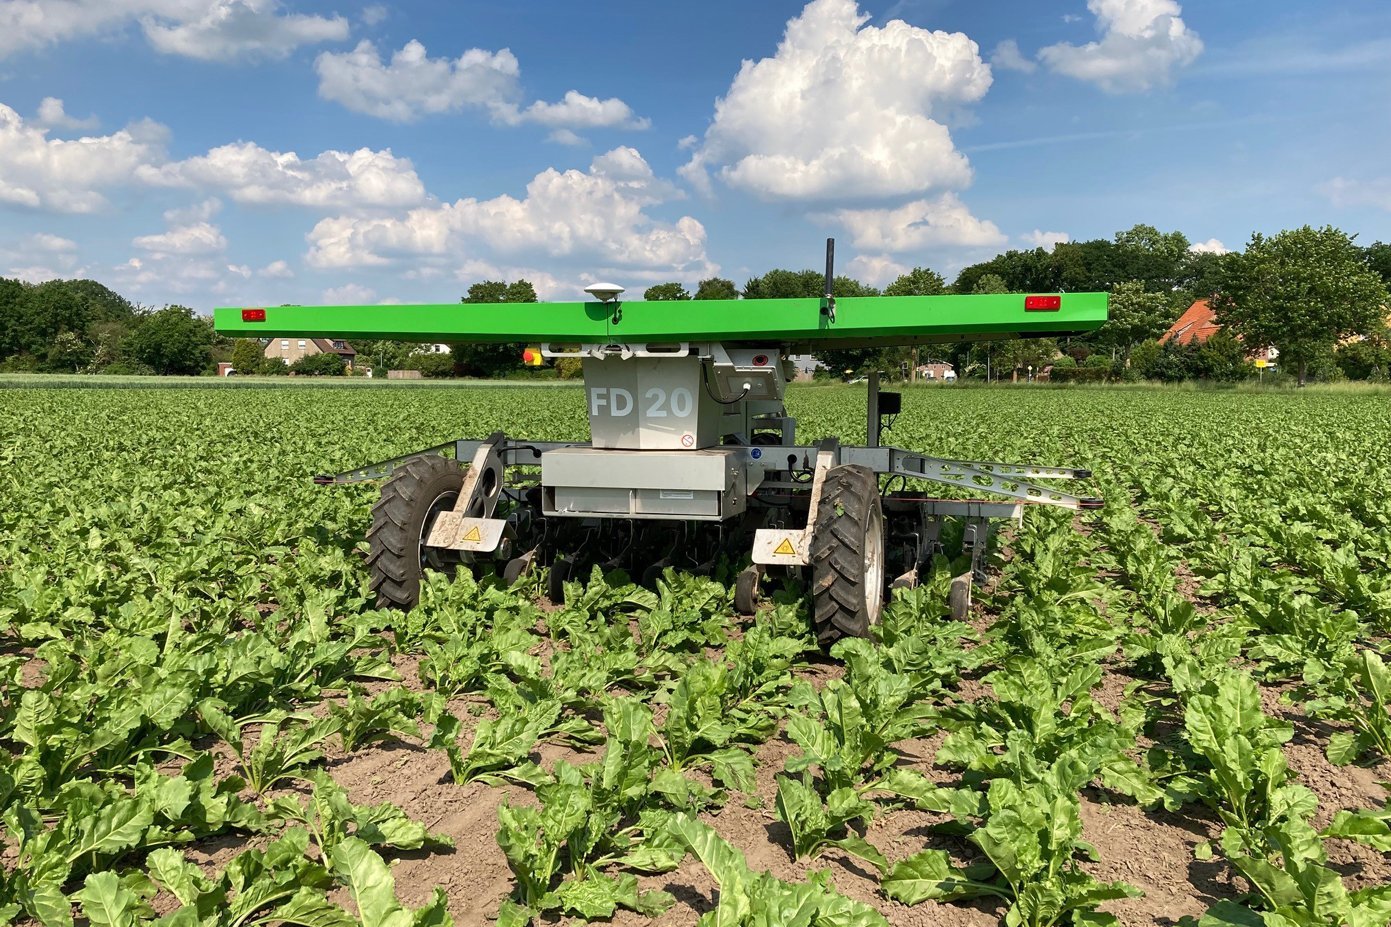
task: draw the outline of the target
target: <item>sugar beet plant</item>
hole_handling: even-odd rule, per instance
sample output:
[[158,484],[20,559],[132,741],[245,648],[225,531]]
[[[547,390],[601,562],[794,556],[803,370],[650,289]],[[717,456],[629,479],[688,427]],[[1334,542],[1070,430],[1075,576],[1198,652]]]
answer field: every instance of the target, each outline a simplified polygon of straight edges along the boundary
[[[1246,891],[1215,903],[1200,924],[1374,925],[1389,919],[1386,887],[1337,863],[1339,842],[1391,853],[1384,807],[1320,809],[1288,744],[1290,715],[1338,762],[1376,766],[1389,750],[1385,639],[1391,628],[1391,407],[1382,395],[907,389],[893,442],[944,456],[1090,465],[1107,508],[1096,517],[1032,510],[996,549],[999,580],[980,589],[969,627],[945,620],[945,559],[887,609],[874,641],[842,643],[831,663],[812,648],[791,590],[755,621],[734,618],[726,584],[669,571],[650,590],[599,572],[569,586],[563,608],[539,607],[540,575],[510,589],[486,576],[431,576],[410,615],[375,610],[359,545],[374,489],[312,487],[309,476],[469,433],[515,428],[521,407],[537,440],[582,438],[585,412],[579,390],[378,389],[0,390],[0,924],[192,927],[445,927],[453,909],[497,906],[502,923],[642,917],[677,903],[664,918],[713,924],[879,925],[937,918],[931,905],[971,903],[1009,925],[1103,924],[1155,915],[1130,887],[1098,875],[1115,851],[1087,828],[1084,802],[1129,803],[1211,825],[1196,851]],[[414,808],[363,796],[339,773],[360,758],[430,756],[430,789],[456,789],[461,801],[498,803],[485,832],[452,834],[457,843],[496,845],[493,871],[511,882],[486,899],[396,885],[434,867],[391,867],[394,856],[451,851]],[[862,393],[813,387],[790,395],[800,437],[855,436],[863,426]],[[724,824],[741,813],[782,835],[777,876],[758,870]],[[675,889],[703,866],[720,888],[702,899]],[[923,815],[908,837],[884,842],[905,805]],[[791,755],[766,770],[766,742],[785,738]],[[210,843],[231,848],[207,865]]]

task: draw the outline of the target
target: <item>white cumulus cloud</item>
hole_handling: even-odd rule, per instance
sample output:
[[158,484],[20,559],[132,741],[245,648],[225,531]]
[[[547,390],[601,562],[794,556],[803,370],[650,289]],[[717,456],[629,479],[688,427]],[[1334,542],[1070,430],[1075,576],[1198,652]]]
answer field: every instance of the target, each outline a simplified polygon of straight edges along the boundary
[[511,264],[502,264],[484,260],[473,259],[465,261],[453,271],[453,277],[467,286],[485,280],[514,281],[524,279],[532,284],[540,300],[544,301],[565,300],[580,300],[590,298],[583,291],[583,283],[572,280],[561,280],[549,272],[534,267]]
[[300,46],[346,40],[349,35],[349,22],[340,16],[328,17],[299,14],[278,14],[279,0],[215,0],[201,5],[205,7],[197,15],[171,22],[164,22],[152,17],[141,20],[144,30],[152,46],[159,51],[197,59],[225,61],[245,56],[283,58]]
[[203,155],[140,170],[139,177],[151,185],[192,187],[222,192],[237,202],[256,204],[286,204],[325,209],[410,206],[424,201],[426,191],[410,160],[394,156],[390,150],[325,151],[310,159],[301,159],[297,153],[271,151],[249,141],[216,147]]
[[0,204],[57,212],[82,213],[97,211],[108,204],[101,190],[128,183],[139,167],[163,160],[168,133],[164,127],[149,121],[138,122],[109,135],[64,139],[50,138],[48,127],[27,122],[12,109],[0,103]]
[[1069,242],[1071,238],[1068,233],[1055,231],[1046,231],[1035,229],[1020,236],[1023,242],[1035,248],[1042,248],[1050,253],[1056,245]]
[[343,17],[282,13],[280,0],[7,0],[0,4],[0,59],[25,49],[39,48],[72,39],[110,34],[138,21],[151,45],[162,52],[209,60],[228,60],[241,57],[283,57],[300,46],[347,39],[350,25]]
[[281,259],[274,261],[257,271],[257,274],[262,277],[276,279],[288,279],[295,276],[294,272],[285,260]]
[[322,52],[316,60],[320,96],[354,111],[399,122],[409,122],[424,115],[458,111],[465,108],[494,109],[514,105],[519,96],[518,81],[520,70],[516,57],[507,49],[491,52],[480,49],[468,49],[458,59],[430,58],[422,42],[411,40],[384,62],[374,42],[362,40],[352,51],[342,53]]
[[852,246],[867,251],[901,253],[937,247],[987,247],[1002,245],[1007,240],[994,223],[975,217],[955,193],[947,192],[935,198],[916,200],[895,208],[875,209],[843,209],[830,215],[850,232]]
[[660,222],[646,213],[645,208],[679,197],[672,185],[656,178],[647,162],[633,148],[621,147],[594,158],[588,171],[547,169],[534,177],[521,199],[506,195],[484,200],[465,198],[452,203],[423,206],[394,217],[347,215],[321,220],[310,233],[309,264],[323,268],[382,266],[404,259],[432,258],[440,260],[543,254],[549,257],[578,256],[622,267],[680,268],[705,264],[705,229],[695,218],[684,216],[674,222]]
[[376,290],[356,283],[348,283],[343,285],[326,289],[322,292],[322,300],[325,305],[360,305],[375,304],[377,296]]
[[80,277],[86,275],[86,268],[79,265],[78,246],[74,241],[54,234],[40,232],[27,235],[14,246],[0,246],[0,267],[9,267],[3,272],[4,276],[20,279],[30,283],[36,283],[51,279]]
[[82,213],[98,211],[109,205],[105,192],[118,187],[145,186],[186,188],[225,195],[236,202],[256,204],[287,204],[322,209],[402,208],[425,201],[425,189],[410,160],[394,156],[390,150],[325,151],[303,160],[296,152],[271,151],[249,141],[216,147],[205,154],[171,162],[167,156],[168,129],[154,122],[141,121],[111,134],[70,139],[52,138],[46,126],[26,121],[12,109],[0,103],[0,204],[53,212]]
[[990,63],[994,67],[1026,73],[1031,73],[1037,70],[1037,64],[1022,54],[1016,40],[1008,39],[998,43],[991,55]]
[[1180,4],[1174,0],[1088,0],[1088,9],[1094,14],[1101,39],[1082,45],[1060,43],[1042,49],[1038,56],[1051,70],[1079,79],[1092,82],[1112,93],[1142,91],[1170,82],[1174,71],[1192,63],[1202,52],[1203,44],[1198,35],[1183,22]]
[[605,128],[646,129],[650,121],[637,116],[628,104],[618,98],[600,99],[571,90],[558,102],[536,101],[523,106],[519,62],[510,50],[469,49],[457,58],[431,57],[418,39],[409,41],[386,60],[372,41],[363,39],[351,52],[321,52],[316,61],[320,96],[354,111],[397,122],[411,122],[428,115],[474,109],[486,112],[496,123],[508,125],[535,124],[554,129],[553,140],[571,143],[575,130]]
[[858,255],[847,263],[846,272],[853,278],[870,285],[882,288],[910,270],[908,266],[884,255]]
[[1225,246],[1223,242],[1215,238],[1212,238],[1205,242],[1199,242],[1191,244],[1188,250],[1193,253],[1208,253],[1222,255],[1230,253],[1230,249]]
[[1320,185],[1318,189],[1337,207],[1362,206],[1370,205],[1382,209],[1391,211],[1391,177],[1367,180],[1348,178],[1338,176]]
[[713,120],[682,174],[697,186],[707,187],[712,172],[729,185],[768,199],[823,199],[831,197],[880,197],[917,194],[935,187],[963,187],[972,180],[967,158],[956,150],[942,117],[984,96],[993,78],[975,43],[963,34],[924,30],[894,19],[882,27],[869,26],[854,0],[813,0],[790,22],[774,57],[744,62],[725,96],[717,101]]
[[100,123],[96,117],[76,118],[66,112],[63,100],[53,97],[44,97],[39,106],[34,123],[45,128],[74,130],[83,129],[89,130],[97,128]]
[[650,125],[649,119],[637,117],[628,104],[618,98],[597,99],[572,90],[567,92],[561,102],[553,103],[537,101],[518,113],[505,115],[504,119],[536,123],[547,127],[578,129],[610,128],[647,129]]
[[171,227],[165,232],[137,237],[132,242],[137,248],[160,255],[207,255],[226,251],[227,241],[218,227],[208,222],[201,221]]
[[47,233],[34,233],[28,237],[30,247],[36,250],[51,253],[65,253],[77,251],[77,244],[70,239]]

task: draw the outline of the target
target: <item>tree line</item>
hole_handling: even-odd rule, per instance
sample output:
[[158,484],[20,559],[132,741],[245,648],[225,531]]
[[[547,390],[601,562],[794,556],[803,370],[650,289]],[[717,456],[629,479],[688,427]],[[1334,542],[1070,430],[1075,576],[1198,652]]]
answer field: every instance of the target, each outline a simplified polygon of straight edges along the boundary
[[[855,375],[872,368],[893,374],[927,360],[952,363],[960,376],[1012,380],[1047,368],[1054,379],[1237,380],[1254,374],[1250,358],[1258,349],[1278,348],[1281,366],[1298,379],[1387,379],[1391,372],[1391,337],[1386,333],[1391,281],[1391,244],[1358,245],[1353,237],[1333,227],[1292,229],[1270,236],[1254,234],[1243,251],[1220,254],[1193,250],[1184,234],[1139,224],[1110,238],[1008,252],[962,269],[951,283],[930,268],[916,267],[880,290],[843,274],[833,279],[834,296],[913,295],[1103,291],[1110,293],[1109,321],[1095,333],[1063,339],[1025,339],[966,343],[917,349],[825,350],[815,354],[827,375]],[[180,374],[211,373],[219,360],[230,360],[240,372],[291,372],[277,361],[265,361],[258,341],[231,342],[214,334],[209,320],[182,306],[140,307],[92,280],[52,281],[35,285],[0,278],[0,370]],[[418,345],[387,341],[355,342],[361,365],[387,369],[414,368],[431,377],[515,375],[522,364],[520,346],[508,344],[454,344],[448,354],[422,353]],[[677,281],[647,287],[645,300],[796,298],[823,296],[824,276],[817,270],[774,269],[738,285],[720,276],[700,281],[693,292]],[[1199,345],[1159,344],[1158,339],[1196,299],[1209,299],[1223,331]],[[465,303],[524,303],[538,300],[531,282],[479,281],[460,300]],[[342,373],[342,361],[320,354],[299,363],[296,373]],[[547,375],[577,375],[577,364],[559,363]]]
[[97,372],[136,374],[199,374],[210,371],[216,338],[209,319],[198,316],[189,308],[173,304],[159,309],[138,306],[94,280],[54,280],[34,285],[0,277],[0,371],[80,373]]

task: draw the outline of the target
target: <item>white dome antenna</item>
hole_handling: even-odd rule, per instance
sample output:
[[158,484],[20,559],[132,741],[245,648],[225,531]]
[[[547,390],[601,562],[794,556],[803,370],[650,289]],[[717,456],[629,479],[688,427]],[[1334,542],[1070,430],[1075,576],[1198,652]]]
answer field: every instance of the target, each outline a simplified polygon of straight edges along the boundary
[[604,282],[596,282],[584,288],[584,291],[590,294],[601,302],[606,303],[616,300],[626,289],[616,284]]

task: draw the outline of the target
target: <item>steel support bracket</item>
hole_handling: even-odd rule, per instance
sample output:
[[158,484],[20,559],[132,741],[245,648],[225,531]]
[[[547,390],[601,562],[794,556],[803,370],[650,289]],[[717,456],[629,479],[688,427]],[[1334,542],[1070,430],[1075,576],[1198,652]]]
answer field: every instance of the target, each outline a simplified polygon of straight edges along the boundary
[[503,432],[495,432],[478,447],[468,468],[454,509],[437,515],[425,544],[430,547],[470,552],[489,553],[498,549],[507,521],[492,517],[502,492],[504,481],[503,451],[507,440]]
[[778,528],[759,529],[755,531],[752,559],[755,564],[787,566],[804,566],[810,563],[810,550],[825,477],[829,470],[839,462],[839,444],[835,438],[826,438],[818,447],[810,495],[806,526],[801,530]]

